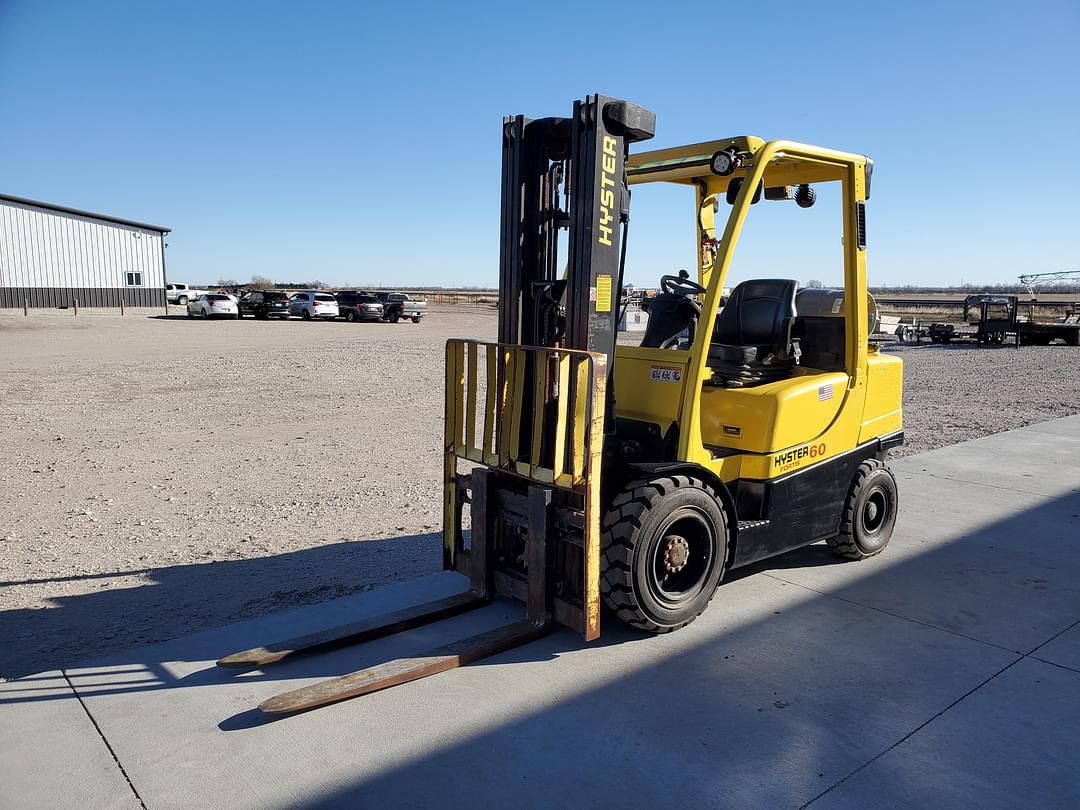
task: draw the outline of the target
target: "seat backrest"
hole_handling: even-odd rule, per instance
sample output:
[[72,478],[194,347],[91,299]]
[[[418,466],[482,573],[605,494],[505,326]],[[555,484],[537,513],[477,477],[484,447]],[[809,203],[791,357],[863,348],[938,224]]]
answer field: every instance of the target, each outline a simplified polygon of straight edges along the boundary
[[786,353],[790,347],[792,322],[796,315],[795,298],[797,284],[796,280],[780,279],[762,279],[742,282],[735,288],[717,319],[713,337],[714,342],[728,345],[765,347],[772,352]]
[[691,337],[693,333],[693,326],[699,313],[693,300],[684,295],[673,293],[661,293],[648,302],[648,311],[649,319],[640,346],[654,348],[667,347],[676,337],[689,328]]

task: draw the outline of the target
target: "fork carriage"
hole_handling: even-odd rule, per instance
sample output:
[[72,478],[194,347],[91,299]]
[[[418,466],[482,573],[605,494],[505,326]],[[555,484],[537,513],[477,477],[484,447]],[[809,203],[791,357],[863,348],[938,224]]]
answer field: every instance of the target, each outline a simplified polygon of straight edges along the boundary
[[[557,622],[581,632],[588,641],[599,636],[600,475],[606,383],[606,356],[595,353],[454,339],[446,344],[444,567],[468,575],[473,592],[484,597],[498,594],[525,602],[529,619],[535,623]],[[470,531],[462,530],[465,506],[469,513]]]

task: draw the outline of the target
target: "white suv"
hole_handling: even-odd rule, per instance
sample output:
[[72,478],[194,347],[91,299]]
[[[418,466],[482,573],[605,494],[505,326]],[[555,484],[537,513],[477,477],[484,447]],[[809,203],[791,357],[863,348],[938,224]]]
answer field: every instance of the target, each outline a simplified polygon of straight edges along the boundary
[[291,296],[289,309],[290,315],[299,316],[305,320],[316,318],[332,320],[337,318],[339,314],[339,309],[336,299],[332,294],[318,291],[300,291]]

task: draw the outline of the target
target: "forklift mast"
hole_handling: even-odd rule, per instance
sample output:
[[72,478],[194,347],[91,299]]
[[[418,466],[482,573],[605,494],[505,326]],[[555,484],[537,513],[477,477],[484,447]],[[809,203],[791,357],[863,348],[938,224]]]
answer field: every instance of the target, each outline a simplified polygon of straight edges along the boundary
[[[655,114],[637,105],[598,94],[574,103],[573,116],[531,120],[521,115],[504,118],[503,127],[499,307],[498,341],[503,344],[582,350],[605,354],[609,371],[612,367],[629,209],[629,196],[624,169],[630,143],[652,138],[655,128]],[[560,230],[567,230],[565,261],[560,267]]]

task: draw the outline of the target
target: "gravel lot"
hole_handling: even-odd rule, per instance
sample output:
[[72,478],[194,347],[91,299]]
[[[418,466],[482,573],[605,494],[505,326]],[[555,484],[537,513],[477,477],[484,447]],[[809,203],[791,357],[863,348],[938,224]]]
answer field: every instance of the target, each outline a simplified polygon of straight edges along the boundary
[[[493,338],[496,320],[491,308],[438,308],[420,325],[231,321],[205,323],[141,312],[116,315],[0,313],[0,380],[3,386],[0,489],[0,679],[65,666],[87,657],[169,638],[292,605],[319,601],[439,569],[443,343],[451,335]],[[1080,349],[1061,347],[990,348],[921,345],[888,347],[903,354],[906,365],[907,454],[1080,411]]]

